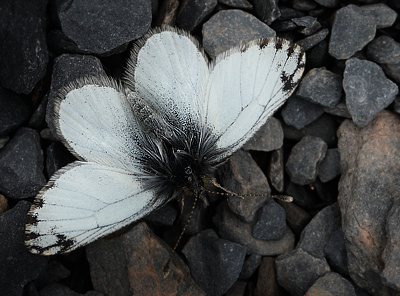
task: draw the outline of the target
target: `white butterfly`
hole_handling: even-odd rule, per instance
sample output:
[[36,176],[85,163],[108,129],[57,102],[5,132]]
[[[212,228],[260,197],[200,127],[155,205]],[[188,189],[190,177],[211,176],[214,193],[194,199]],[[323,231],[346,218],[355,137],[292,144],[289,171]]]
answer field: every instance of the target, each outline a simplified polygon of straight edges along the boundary
[[79,160],[59,170],[37,196],[28,214],[26,229],[26,244],[31,252],[46,255],[71,251],[119,229],[143,217],[166,203],[187,188],[197,195],[202,195],[203,177],[212,174],[214,168],[241,147],[289,97],[296,87],[304,69],[305,55],[300,47],[285,40],[277,38],[257,40],[217,56],[215,61],[209,62],[203,51],[195,40],[185,32],[169,28],[152,31],[137,42],[128,65],[124,85],[108,77],[81,79],[66,87],[57,98],[49,125],[55,126],[59,138]]

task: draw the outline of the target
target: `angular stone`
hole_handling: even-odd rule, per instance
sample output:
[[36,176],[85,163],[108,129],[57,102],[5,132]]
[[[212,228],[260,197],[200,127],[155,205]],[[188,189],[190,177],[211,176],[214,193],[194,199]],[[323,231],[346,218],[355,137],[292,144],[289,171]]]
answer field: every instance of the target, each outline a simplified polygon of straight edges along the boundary
[[317,21],[317,18],[310,16],[305,16],[303,17],[297,18],[293,18],[292,21],[298,26],[303,28],[298,30],[298,32],[307,36],[308,36],[316,32],[317,31],[321,28],[321,24]]
[[365,14],[360,8],[351,4],[342,8],[337,11],[333,22],[329,48],[329,53],[337,59],[346,59],[350,57],[360,50],[371,41],[375,38],[376,22],[374,18]]
[[242,148],[246,150],[251,150],[269,152],[281,148],[283,144],[283,136],[284,138],[282,126],[279,120],[271,116],[264,125],[246,142]]
[[272,29],[252,15],[240,10],[223,10],[214,15],[203,25],[202,32],[204,49],[213,59],[219,54],[231,48],[258,38],[275,37],[276,33]]
[[161,2],[161,4],[157,15],[155,20],[154,21],[154,25],[158,27],[160,27],[164,25],[175,26],[179,5],[179,1],[177,0],[166,0]]
[[334,8],[339,6],[340,2],[340,0],[316,0],[314,1],[322,6],[330,8]]
[[347,253],[343,231],[341,228],[334,230],[329,240],[325,246],[324,251],[325,256],[329,264],[333,270],[339,273],[344,276],[348,276],[349,274],[348,266]]
[[327,145],[322,139],[310,136],[306,136],[293,147],[286,164],[286,170],[288,173],[292,182],[301,185],[306,185],[314,182],[317,176],[318,172],[319,166],[325,156],[327,149]]
[[267,175],[270,181],[272,186],[279,192],[282,193],[284,190],[284,152],[282,148],[281,149],[275,150],[271,152],[271,156],[267,170]]
[[279,295],[283,294],[282,288],[278,285],[276,277],[275,259],[271,257],[263,257],[259,270],[258,274],[257,283],[254,293],[255,296],[270,295]]
[[238,278],[244,262],[246,252],[246,248],[238,244],[219,238],[213,230],[209,229],[203,231],[192,237],[189,240],[183,248],[182,251],[186,258],[194,280],[207,295],[222,295],[231,287]]
[[287,224],[288,224],[290,228],[297,235],[295,236],[300,236],[301,233],[306,226],[310,221],[312,217],[309,213],[294,203],[290,203],[278,201],[278,202],[284,209],[286,213],[287,220]]
[[377,29],[391,27],[394,23],[396,21],[397,15],[396,11],[392,9],[388,6],[383,3],[376,3],[378,4],[366,5],[360,7],[361,11],[367,15],[372,16],[375,20]]
[[342,295],[355,296],[359,294],[356,294],[354,286],[346,279],[336,273],[331,272],[318,279],[314,283],[307,292],[306,295]]
[[333,149],[328,149],[326,155],[319,168],[318,176],[321,181],[323,182],[327,182],[332,180],[338,176],[340,175],[340,157],[339,152],[337,148],[331,148]]
[[343,85],[346,97],[346,103],[353,120],[356,125],[361,127],[367,125],[370,121],[376,117],[378,113],[394,101],[395,97],[398,92],[398,86],[386,77],[382,69],[375,63],[369,61],[353,58],[346,61],[346,66],[343,79]]
[[313,103],[298,96],[292,96],[288,101],[283,108],[281,112],[283,119],[286,124],[294,127],[297,129],[301,129],[307,125],[311,123],[320,117],[324,113],[323,108],[319,105]]
[[285,234],[286,230],[286,214],[284,210],[281,206],[274,202],[269,202],[261,209],[259,214],[259,218],[254,225],[252,234],[254,238],[264,240],[277,240],[282,239]]
[[262,258],[262,256],[257,254],[251,254],[245,259],[241,272],[239,276],[239,279],[246,280],[250,278],[255,272],[259,266],[261,262]]
[[177,23],[178,27],[187,31],[192,31],[196,29],[212,12],[217,5],[218,1],[216,0],[188,0],[183,2],[179,12],[177,16]]
[[253,5],[249,2],[246,0],[219,0],[218,2],[222,4],[227,5],[227,6],[242,9],[252,9],[253,7]]
[[327,29],[323,29],[318,32],[303,39],[295,42],[297,44],[302,47],[304,51],[307,51],[321,42],[328,36],[329,32],[329,30]]
[[281,14],[278,5],[278,0],[253,0],[254,10],[257,17],[262,21],[268,25],[269,25],[273,22],[280,17]]

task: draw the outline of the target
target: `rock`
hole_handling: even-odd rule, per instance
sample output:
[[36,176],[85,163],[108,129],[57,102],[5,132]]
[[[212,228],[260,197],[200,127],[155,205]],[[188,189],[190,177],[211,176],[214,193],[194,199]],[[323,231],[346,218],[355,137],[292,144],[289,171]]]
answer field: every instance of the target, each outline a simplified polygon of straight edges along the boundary
[[315,137],[310,136],[306,136],[293,147],[286,164],[286,170],[290,177],[291,181],[297,184],[302,185],[306,185],[314,182],[317,176],[318,172],[319,166],[325,156],[327,149],[327,145],[322,139]]
[[263,257],[259,270],[258,275],[256,287],[254,293],[255,296],[270,295],[281,295],[283,292],[282,288],[278,285],[276,277],[275,259],[271,257]]
[[30,203],[26,201],[19,201],[17,205],[0,216],[0,279],[1,293],[4,295],[23,295],[23,291],[24,285],[38,277],[40,273],[45,267],[48,261],[49,257],[33,255],[29,252],[24,243],[26,215],[30,207]]
[[[150,224],[157,226],[172,226],[178,215],[178,213],[175,207],[174,207],[169,203],[152,212],[144,218],[144,222],[145,221]],[[192,220],[189,223],[191,224]],[[186,219],[185,222],[187,221]]]
[[311,286],[306,295],[342,295],[355,296],[357,295],[353,286],[350,282],[338,274],[331,272],[318,279],[317,279],[315,283]]
[[269,181],[270,179],[271,184],[278,192],[282,193],[284,190],[284,152],[282,148],[281,149],[275,150],[271,152],[271,156],[267,170],[267,174]]
[[298,26],[303,28],[298,30],[298,32],[307,36],[308,36],[316,32],[317,31],[321,28],[321,24],[317,21],[317,18],[310,16],[305,16],[303,17],[297,18],[293,18],[292,21]]
[[242,148],[246,150],[252,150],[269,152],[281,148],[283,144],[283,136],[284,138],[282,126],[279,120],[271,116],[264,125],[251,137],[249,141],[246,142]]
[[272,22],[273,22],[280,17],[281,14],[278,5],[278,0],[253,0],[254,10],[256,15],[260,20],[270,26]]
[[42,79],[45,74],[49,57],[46,40],[46,12],[47,0],[40,0],[36,1],[4,1],[0,13],[1,22],[0,27],[1,44],[0,47],[0,78],[1,86],[12,90],[17,93],[28,94],[32,91],[38,82]]
[[343,79],[343,85],[346,97],[347,106],[350,113],[355,124],[361,127],[367,125],[370,121],[376,117],[378,113],[394,101],[395,97],[398,92],[398,88],[396,84],[387,79],[382,69],[375,63],[368,61],[353,58],[346,61],[346,66]]
[[169,266],[169,270],[165,277],[164,269],[170,255],[170,248],[153,233],[144,222],[138,224],[129,231],[119,236],[109,239],[101,239],[89,245],[86,249],[87,256],[90,266],[91,276],[94,289],[106,295],[110,294],[117,295],[159,295],[163,294],[198,295],[204,295],[198,286],[193,282],[188,268],[176,254],[173,256]]
[[81,0],[74,1],[60,0],[57,3],[55,8],[58,20],[65,35],[77,45],[80,50],[95,54],[105,54],[123,45],[144,35],[150,27],[151,21],[151,3],[147,0],[140,0],[133,2],[120,0],[114,1],[98,0],[95,5],[89,2]]
[[328,262],[332,269],[342,275],[347,277],[349,274],[348,266],[347,253],[343,231],[340,227],[339,229],[334,230],[331,236],[325,246],[324,250],[324,254]]
[[290,203],[278,201],[278,202],[285,211],[286,212],[287,222],[290,228],[297,235],[295,236],[300,236],[301,233],[306,226],[310,221],[311,219],[311,215],[303,209],[294,203],[295,202]]
[[277,274],[277,280],[280,286],[284,287],[290,294],[295,296],[299,295],[303,296],[306,292],[313,284],[319,278],[330,272],[329,266],[324,258],[320,258],[313,256],[300,248],[299,248],[288,253],[278,256],[275,261]]
[[166,0],[161,3],[159,11],[155,20],[154,21],[155,26],[160,27],[164,25],[175,26],[179,5],[179,1],[177,0]]
[[247,282],[246,281],[238,280],[233,285],[226,293],[225,296],[240,296],[245,295],[246,290],[247,286]]
[[336,106],[339,102],[342,95],[342,80],[340,76],[328,70],[324,67],[320,68],[315,68],[310,70],[302,79],[300,83],[296,93],[297,95],[321,106],[326,107],[332,108]]
[[219,0],[218,2],[222,4],[226,5],[230,7],[242,9],[252,9],[253,7],[253,5],[249,2],[246,0]]
[[0,150],[0,171],[2,172],[0,175],[0,191],[8,197],[13,198],[21,199],[35,196],[46,183],[46,180],[43,174],[43,157],[41,148],[39,135],[35,130],[27,128],[20,128],[13,138],[9,141],[5,147]]
[[179,12],[177,16],[177,23],[178,27],[187,31],[193,31],[210,15],[217,5],[218,1],[216,0],[188,0],[183,2]]
[[319,179],[323,182],[328,182],[340,175],[340,156],[339,152],[337,148],[331,148],[333,149],[328,149],[325,157],[321,163],[320,167],[319,168],[318,175]]
[[239,276],[239,279],[246,280],[250,278],[255,272],[258,268],[261,262],[262,257],[260,256],[262,255],[254,254],[250,254],[245,260],[243,264],[242,269]]
[[0,86],[0,136],[5,136],[16,130],[20,126],[29,119],[31,107],[28,100],[25,96],[16,94],[11,91],[5,89]]
[[329,53],[337,59],[346,59],[350,57],[360,50],[371,41],[375,38],[376,22],[374,17],[366,15],[360,8],[351,4],[342,8],[337,11],[332,25],[332,29],[329,47]]
[[360,8],[363,13],[369,16],[372,16],[375,20],[377,29],[391,27],[394,23],[396,21],[397,15],[396,11],[392,9],[386,5],[382,3],[376,3],[378,4],[366,5],[360,7]]
[[40,290],[40,296],[78,296],[82,295],[89,296],[102,296],[105,294],[95,291],[89,291],[84,294],[81,294],[74,291],[66,286],[65,286],[61,284],[56,283],[49,285],[44,288]]
[[[355,126],[349,119],[343,122],[338,131],[339,140],[338,145],[340,154],[342,175],[339,184],[339,194],[338,199],[342,217],[342,228],[344,233],[348,258],[350,275],[356,285],[366,290],[373,295],[383,295],[390,292],[388,288],[382,281],[382,274],[385,264],[382,260],[382,252],[385,247],[390,245],[390,236],[385,235],[389,226],[387,216],[396,206],[395,200],[400,193],[400,149],[398,142],[400,135],[400,121],[399,116],[387,111],[382,111],[375,119],[366,126],[362,128]],[[395,256],[396,252],[390,255]]]
[[340,2],[340,0],[316,0],[314,1],[322,6],[330,8],[335,8],[339,6]]
[[272,29],[252,15],[243,11],[234,9],[232,10],[224,10],[217,13],[213,16],[203,25],[202,32],[204,49],[213,59],[219,54],[231,48],[258,38],[275,37],[276,33]]
[[351,119],[351,115],[347,107],[346,101],[343,99],[341,99],[337,105],[335,107],[331,108],[324,108],[324,111],[327,113],[342,117]]
[[246,248],[238,244],[219,238],[213,230],[209,229],[203,231],[192,237],[189,240],[182,250],[186,258],[194,280],[207,295],[222,295],[231,287],[238,278],[244,262],[246,252]]
[[296,128],[297,129],[301,129],[307,125],[311,123],[321,116],[324,112],[321,106],[304,99],[298,96],[292,96],[287,102],[283,108],[281,112],[282,117],[285,123]]
[[289,20],[285,20],[283,21],[276,21],[271,24],[271,28],[275,31],[279,33],[292,31],[298,28],[296,24],[293,21]]
[[302,47],[304,51],[307,51],[321,42],[328,36],[329,32],[329,30],[327,29],[322,29],[322,30],[301,40],[296,41],[297,44]]
[[47,147],[46,154],[46,167],[47,175],[50,177],[57,171],[68,164],[77,159],[68,151],[66,147],[59,142],[53,142]]
[[38,129],[43,127],[45,124],[45,119],[46,109],[48,102],[48,95],[46,94],[41,100],[39,104],[34,111],[29,121],[28,126],[32,128]]
[[259,218],[254,225],[252,234],[254,238],[264,240],[277,240],[282,239],[286,231],[286,214],[284,210],[281,206],[274,202],[269,202],[261,209],[259,214]]
[[302,11],[309,11],[314,9],[318,6],[317,5],[314,1],[308,0],[294,0],[292,6],[295,9]]
[[307,52],[307,64],[309,68],[320,68],[330,62],[330,61],[334,59],[329,55],[328,50],[329,44],[327,40],[323,40]]

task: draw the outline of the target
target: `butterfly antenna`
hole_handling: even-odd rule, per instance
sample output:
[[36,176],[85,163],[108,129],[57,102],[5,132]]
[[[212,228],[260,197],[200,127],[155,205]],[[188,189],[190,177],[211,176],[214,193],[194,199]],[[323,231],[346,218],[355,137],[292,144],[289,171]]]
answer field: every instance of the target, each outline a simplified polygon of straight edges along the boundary
[[198,191],[195,191],[194,197],[195,196],[192,208],[186,223],[181,232],[174,246],[169,255],[169,258],[165,266],[164,267],[164,277],[165,279],[168,275],[170,271],[170,263],[175,252],[190,222],[197,204],[198,199],[199,195]]
[[267,195],[247,194],[237,194],[233,192],[230,191],[219,184],[214,179],[210,179],[211,183],[216,187],[226,192],[220,192],[216,191],[206,190],[207,193],[220,195],[227,196],[232,196],[245,198],[246,197],[268,197],[281,200],[281,201],[286,202],[291,202],[293,201],[293,197],[288,195]]

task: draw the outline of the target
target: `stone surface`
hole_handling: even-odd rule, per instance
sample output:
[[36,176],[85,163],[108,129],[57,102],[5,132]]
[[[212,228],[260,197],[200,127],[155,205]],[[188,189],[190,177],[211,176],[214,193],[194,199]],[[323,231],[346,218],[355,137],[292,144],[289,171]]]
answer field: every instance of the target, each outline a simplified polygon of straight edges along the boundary
[[[339,183],[339,194],[338,199],[342,216],[342,226],[345,238],[348,258],[350,275],[356,284],[373,295],[386,295],[389,291],[388,287],[384,286],[381,275],[385,265],[381,258],[384,247],[390,245],[386,230],[388,226],[387,217],[390,211],[396,208],[395,198],[400,194],[400,146],[398,145],[400,137],[400,120],[399,116],[387,111],[383,111],[371,122],[366,126],[362,128],[356,126],[349,120],[344,121],[338,131],[339,142],[338,147],[340,152],[342,176]],[[390,256],[396,256],[396,251]]]
[[314,182],[317,176],[318,172],[319,166],[325,156],[327,149],[327,145],[322,139],[315,137],[310,136],[306,136],[293,147],[286,164],[286,170],[289,175],[292,182],[302,185],[306,185]]
[[281,112],[283,119],[286,124],[294,127],[297,129],[301,129],[307,125],[311,123],[321,116],[324,112],[321,106],[304,99],[298,96],[292,96],[288,101],[283,108]]
[[296,296],[305,295],[306,291],[312,286],[317,279],[327,274],[330,270],[329,266],[325,259],[313,256],[299,248],[288,253],[278,256],[275,262],[277,274],[277,282],[283,287],[292,295]]
[[316,0],[314,1],[322,6],[330,8],[335,8],[339,6],[340,2],[340,0]]
[[213,16],[204,24],[202,29],[203,45],[206,52],[213,58],[219,54],[231,48],[239,45],[259,38],[273,37],[277,34],[272,29],[252,15],[243,11],[234,9],[232,10],[224,10],[219,12]]
[[20,201],[16,206],[0,216],[0,281],[1,293],[4,295],[23,295],[23,291],[24,285],[38,277],[40,273],[45,267],[48,261],[48,257],[34,255],[29,252],[24,244],[26,215],[30,207],[30,203],[26,201]]
[[282,288],[278,285],[276,277],[275,259],[270,257],[263,257],[259,270],[258,275],[256,287],[254,293],[255,296],[270,295],[280,295],[283,293]]
[[186,258],[194,280],[207,295],[222,295],[231,287],[238,278],[244,262],[246,252],[246,248],[238,244],[219,238],[213,230],[205,230],[190,238],[182,250]]
[[315,46],[321,42],[328,36],[329,32],[329,30],[327,29],[323,29],[318,32],[303,39],[295,42],[302,47],[305,52]]
[[354,296],[358,295],[355,290],[352,284],[347,280],[338,274],[331,272],[318,279],[317,279],[315,283],[311,286],[306,295],[310,296],[323,295],[336,295],[338,296],[343,295]]
[[354,122],[358,126],[366,126],[370,121],[376,117],[378,113],[394,101],[395,97],[398,92],[398,86],[386,77],[382,69],[376,64],[369,61],[353,58],[346,61],[346,66],[343,79],[343,86],[345,93],[347,106]]
[[283,133],[282,126],[279,120],[271,116],[264,125],[246,142],[242,148],[246,150],[250,150],[263,151],[267,152],[281,148],[283,144],[283,137],[284,137]]
[[218,2],[225,5],[236,8],[243,9],[249,9],[253,8],[253,5],[249,2],[246,0],[219,0]]
[[46,183],[46,180],[43,174],[43,157],[40,142],[39,134],[35,130],[27,128],[20,128],[11,140],[7,143],[5,147],[0,150],[0,171],[2,172],[0,175],[0,192],[7,197],[20,199],[35,196]]
[[280,17],[281,14],[278,5],[278,0],[253,0],[253,3],[256,16],[263,22],[270,26],[272,22],[273,22]]
[[49,57],[46,41],[46,12],[47,0],[40,0],[36,1],[3,1],[0,13],[0,37],[1,41],[0,50],[0,82],[1,86],[12,90],[17,93],[28,94],[31,92],[39,81],[45,74]]
[[367,15],[372,16],[375,20],[377,29],[391,27],[394,23],[396,21],[397,15],[396,11],[392,9],[388,6],[382,3],[376,3],[378,4],[366,5],[360,7],[361,11]]
[[298,32],[307,36],[308,36],[316,32],[321,28],[321,24],[318,22],[316,17],[309,16],[305,16],[303,17],[297,18],[293,18],[292,21],[298,26],[303,28],[299,29],[298,28]]
[[175,26],[179,5],[179,1],[177,0],[166,0],[161,3],[156,19],[154,21],[155,26],[156,26],[160,27],[164,25]]
[[[61,284],[55,283],[50,285],[49,285],[44,288],[40,290],[40,296],[75,296],[84,295],[79,293],[78,293],[67,287]],[[95,291],[89,291],[84,294],[86,296],[102,296],[105,294]]]
[[340,156],[339,152],[337,148],[331,148],[333,149],[328,149],[324,159],[323,160],[319,168],[318,175],[319,179],[323,182],[328,182],[340,175]]
[[259,218],[254,225],[252,234],[254,238],[264,240],[277,240],[281,239],[285,235],[286,229],[286,214],[283,208],[278,204],[274,202],[270,202],[261,208],[259,215]]
[[267,170],[267,174],[269,181],[270,179],[271,184],[278,192],[282,193],[284,190],[284,153],[283,149],[279,149],[271,152],[271,156]]
[[46,154],[46,171],[48,176],[50,177],[57,171],[68,164],[72,162],[77,159],[67,150],[68,149],[59,142],[53,142],[47,147]]
[[170,248],[156,236],[152,232],[145,223],[139,223],[129,231],[119,236],[109,239],[101,239],[89,245],[86,249],[91,272],[91,276],[94,289],[106,295],[167,295],[204,295],[198,286],[193,282],[188,268],[179,257],[175,253],[169,266],[169,272],[165,274],[164,269],[170,255]]
[[340,227],[339,229],[334,230],[331,236],[325,246],[324,251],[325,256],[329,264],[333,270],[344,276],[348,276],[349,274],[348,266],[347,253],[343,231]]
[[64,0],[57,1],[56,10],[58,20],[65,35],[77,45],[79,49],[88,52],[98,54],[104,54],[126,43],[141,37],[150,28],[151,20],[151,4],[149,0],[138,0],[134,2],[122,0],[112,1],[98,0],[94,3],[81,0],[72,1]]
[[340,76],[324,68],[315,68],[310,70],[302,79],[297,90],[296,94],[299,96],[324,107],[329,107],[331,108],[337,105],[342,95],[342,80]]
[[183,2],[182,1],[182,5],[177,16],[177,25],[178,27],[187,31],[192,31],[196,29],[212,12],[217,5],[218,1],[216,0],[188,0]]
[[257,254],[252,254],[248,256],[247,257],[243,264],[242,269],[239,276],[239,279],[246,280],[250,278],[256,271],[260,264],[262,259],[262,256]]
[[329,47],[329,53],[337,59],[346,59],[350,57],[360,50],[371,41],[375,38],[376,24],[374,17],[367,15],[357,6],[350,4],[338,10],[333,21]]

